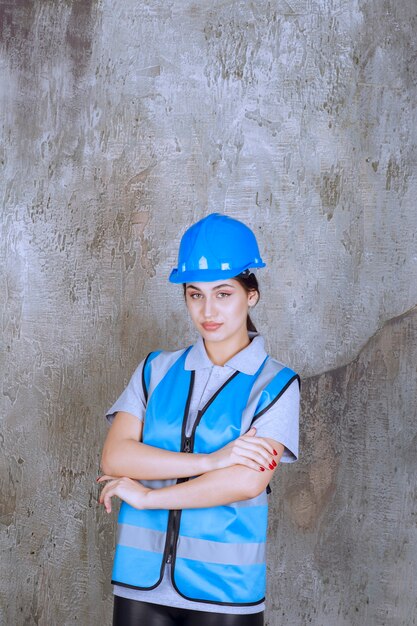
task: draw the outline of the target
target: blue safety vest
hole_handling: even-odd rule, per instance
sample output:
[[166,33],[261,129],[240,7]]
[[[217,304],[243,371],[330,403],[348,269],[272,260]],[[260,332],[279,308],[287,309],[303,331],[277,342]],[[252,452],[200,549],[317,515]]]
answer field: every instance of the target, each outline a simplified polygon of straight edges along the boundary
[[[161,583],[166,562],[172,563],[172,583],[179,594],[190,600],[222,605],[254,605],[264,601],[266,582],[266,558],[265,553],[267,530],[268,494],[264,491],[257,497],[220,506],[177,510],[138,510],[123,501],[120,507],[116,547],[112,577],[112,584],[149,590]],[[172,352],[154,352],[147,356],[143,369],[142,382],[147,404],[143,432],[143,443],[177,452],[210,453],[219,449],[248,430],[252,422],[269,408],[298,376],[295,372],[268,356],[253,376],[236,371],[198,413],[190,438],[185,430],[195,373],[183,368],[189,349]],[[155,488],[182,482],[194,478],[183,478],[176,480],[141,481],[144,485]],[[253,407],[248,414],[248,405]]]

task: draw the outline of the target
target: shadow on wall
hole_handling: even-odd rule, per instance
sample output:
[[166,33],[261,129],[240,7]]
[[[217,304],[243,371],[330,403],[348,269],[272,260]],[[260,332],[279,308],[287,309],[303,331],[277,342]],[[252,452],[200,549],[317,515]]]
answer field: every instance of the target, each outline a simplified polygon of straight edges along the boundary
[[[271,523],[276,544],[288,545],[288,559],[284,558],[286,578],[298,587],[297,607],[303,607],[303,623],[326,624],[385,624],[386,615],[391,614],[399,620],[390,623],[411,625],[417,592],[416,585],[407,583],[413,578],[412,565],[417,560],[417,547],[415,543],[415,479],[417,468],[416,400],[417,396],[417,306],[386,323],[367,343],[356,358],[347,365],[302,381],[302,427],[299,463],[288,471],[284,470],[276,489],[283,492],[283,513],[279,508]],[[287,615],[296,614],[297,606],[290,607],[292,594],[284,594],[286,581],[272,582],[277,610],[285,606]],[[285,536],[278,526],[282,523],[285,528]],[[345,597],[344,589],[350,589],[349,597]],[[290,525],[285,521],[286,515],[291,519]],[[337,618],[338,607],[343,618]]]

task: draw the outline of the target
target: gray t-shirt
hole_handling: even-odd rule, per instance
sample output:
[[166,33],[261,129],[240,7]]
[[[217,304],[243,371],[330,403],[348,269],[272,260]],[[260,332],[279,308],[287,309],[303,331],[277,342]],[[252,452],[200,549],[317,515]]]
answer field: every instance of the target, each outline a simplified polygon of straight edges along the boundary
[[[201,335],[186,357],[185,368],[195,371],[195,377],[186,429],[186,436],[190,434],[198,412],[236,370],[248,374],[253,374],[257,371],[267,355],[264,346],[264,339],[257,333],[249,332],[251,343],[228,361],[224,366],[214,365],[208,357]],[[300,395],[298,382],[294,380],[274,405],[254,422],[257,436],[272,438],[286,446],[280,462],[295,462],[298,457]],[[215,605],[190,601],[181,596],[174,588],[171,581],[171,564],[165,564],[164,576],[160,584],[150,591],[135,589],[114,584],[113,594],[127,598],[188,609],[223,613],[244,614],[255,613],[265,609],[264,603],[253,606],[239,606]],[[133,373],[127,386],[118,399],[106,413],[106,417],[111,424],[117,411],[129,412],[143,421],[146,410],[146,400],[143,393],[142,380],[143,360]]]

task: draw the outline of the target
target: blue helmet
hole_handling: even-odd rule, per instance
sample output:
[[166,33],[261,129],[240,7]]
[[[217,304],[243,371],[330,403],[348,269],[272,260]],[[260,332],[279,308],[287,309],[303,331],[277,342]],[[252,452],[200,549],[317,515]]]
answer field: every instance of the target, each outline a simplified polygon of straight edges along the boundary
[[256,238],[252,230],[240,221],[218,213],[212,213],[194,224],[185,232],[181,240],[178,258],[178,267],[173,269],[168,280],[173,283],[184,283],[194,281],[214,281],[222,279],[233,278],[248,268],[260,268],[266,265],[261,258]]

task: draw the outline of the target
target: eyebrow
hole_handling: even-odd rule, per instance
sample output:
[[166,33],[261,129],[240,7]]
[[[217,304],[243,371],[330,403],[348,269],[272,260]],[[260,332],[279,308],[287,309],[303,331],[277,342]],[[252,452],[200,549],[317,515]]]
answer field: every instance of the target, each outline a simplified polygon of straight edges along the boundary
[[[212,291],[222,288],[226,287],[234,289],[235,288],[234,285],[229,284],[225,283],[214,287],[213,286]],[[198,291],[202,291],[200,289],[193,285],[189,285],[188,284],[187,289],[194,289]]]

